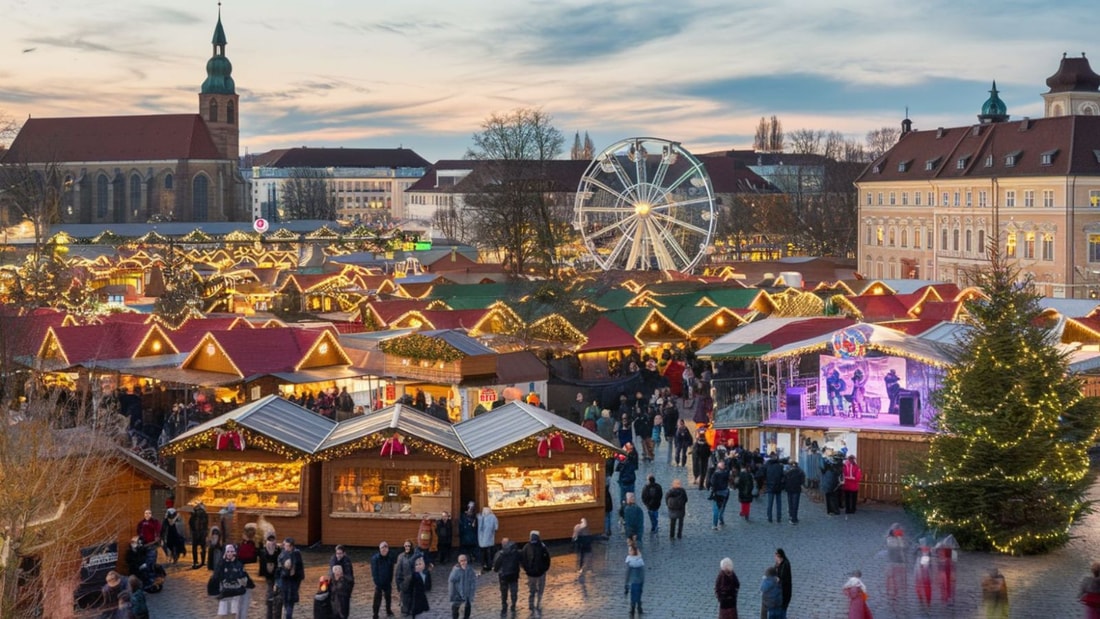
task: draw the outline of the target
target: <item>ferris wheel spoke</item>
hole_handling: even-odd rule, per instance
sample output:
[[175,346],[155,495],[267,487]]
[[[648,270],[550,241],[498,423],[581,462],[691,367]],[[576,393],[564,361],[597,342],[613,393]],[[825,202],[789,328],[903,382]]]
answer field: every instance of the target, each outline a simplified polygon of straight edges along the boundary
[[621,254],[625,246],[632,240],[634,235],[630,232],[637,232],[638,223],[636,219],[633,223],[633,230],[631,231],[624,230],[623,234],[619,239],[608,256],[607,260],[607,264],[614,265],[618,259],[618,255]]
[[670,202],[663,202],[659,204],[655,204],[652,208],[654,210],[658,210],[667,209],[673,207],[683,207],[698,204],[710,204],[710,196],[702,196],[700,197]]
[[636,220],[636,215],[632,215],[624,219],[608,225],[589,234],[590,238],[598,239],[609,233],[618,229],[623,230],[628,225],[632,225],[633,220]]
[[654,225],[659,231],[659,236],[666,242],[660,246],[667,252],[670,247],[682,261],[682,266],[686,267],[687,265],[691,264],[692,260],[687,254],[679,243],[671,233],[667,227],[659,226]]
[[663,182],[669,168],[669,161],[667,157],[662,157],[657,170],[653,178],[651,185],[652,193],[646,196],[647,201],[652,203],[657,199],[660,187]]
[[619,195],[625,191],[613,188],[609,185],[598,179],[594,177],[590,177],[586,180],[589,184],[594,185],[613,195]]
[[641,225],[637,226],[636,232],[632,240],[630,251],[627,258],[626,265],[626,269],[632,269],[639,262],[639,258],[644,259],[644,245],[647,234],[645,228],[648,227],[648,222],[641,222]]
[[[662,269],[671,270],[676,268],[675,260],[669,252],[669,245],[666,245],[669,241],[667,234],[662,233],[662,227],[654,219],[647,222],[652,240],[653,252],[658,264]],[[671,246],[676,249],[677,245],[673,242]]]
[[615,173],[619,181],[624,188],[620,191],[613,191],[613,193],[630,197],[630,202],[636,202],[640,201],[637,191],[636,184],[630,180],[618,157],[611,156],[606,159],[612,164]]
[[662,221],[667,222],[671,225],[675,225],[705,236],[709,232],[708,230],[694,225],[688,222],[677,219],[660,214],[653,214],[654,217],[658,218]]
[[666,200],[668,195],[674,192],[681,185],[697,174],[697,169],[693,166],[687,169],[683,174],[670,184],[664,188],[662,198],[663,196]]
[[630,204],[624,204],[620,206],[587,206],[583,208],[583,213],[597,213],[626,214],[633,214],[635,210],[634,206]]

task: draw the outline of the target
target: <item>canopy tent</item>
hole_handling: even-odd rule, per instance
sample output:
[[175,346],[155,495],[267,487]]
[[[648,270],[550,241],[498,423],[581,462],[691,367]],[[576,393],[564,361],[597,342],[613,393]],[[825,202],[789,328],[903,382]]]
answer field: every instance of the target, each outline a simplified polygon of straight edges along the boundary
[[861,323],[852,327],[826,333],[784,345],[762,356],[761,360],[766,363],[781,361],[811,353],[842,354],[837,348],[837,343],[846,341],[846,335],[854,330],[862,334],[862,346],[868,351],[915,360],[936,367],[945,368],[953,362],[947,347],[942,343],[907,334],[874,324]]
[[790,343],[827,334],[852,325],[854,321],[845,318],[829,317],[806,318],[802,317],[790,317],[788,318],[768,318],[744,325],[718,338],[710,344],[697,351],[696,357],[701,359],[718,360],[734,358],[758,358]]

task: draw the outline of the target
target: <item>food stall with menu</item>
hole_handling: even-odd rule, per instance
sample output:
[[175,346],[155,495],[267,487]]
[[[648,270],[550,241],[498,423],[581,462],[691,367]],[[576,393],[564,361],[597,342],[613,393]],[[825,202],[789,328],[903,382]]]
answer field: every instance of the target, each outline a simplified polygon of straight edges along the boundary
[[315,456],[322,462],[321,477],[320,515],[323,543],[374,546],[386,539],[393,545],[403,539],[416,537],[422,519],[439,519],[444,510],[454,515],[459,512],[461,467],[471,462],[452,425],[405,405],[396,404],[378,411],[343,421],[319,447]]
[[562,539],[571,537],[574,525],[584,516],[595,531],[604,517],[605,461],[620,451],[594,433],[555,414],[517,400],[484,414],[456,425],[454,429],[473,462],[473,492],[464,487],[462,494],[472,496],[478,506],[490,506],[500,521],[499,537],[525,540],[532,529],[539,530],[543,539]]
[[294,537],[299,544],[310,544],[321,539],[321,523],[316,509],[321,489],[321,465],[314,459],[314,453],[336,426],[335,422],[272,394],[228,412],[181,434],[162,448],[162,455],[175,458],[177,479],[176,504],[181,511],[190,513],[198,501],[203,502],[213,525],[219,523],[219,512],[235,510],[225,533],[227,540],[240,541],[244,525],[262,516],[273,525],[279,538]]

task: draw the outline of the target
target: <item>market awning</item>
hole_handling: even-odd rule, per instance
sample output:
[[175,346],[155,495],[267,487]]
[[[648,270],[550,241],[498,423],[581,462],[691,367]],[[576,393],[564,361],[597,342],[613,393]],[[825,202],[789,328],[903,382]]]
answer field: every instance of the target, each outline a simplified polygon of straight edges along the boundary
[[847,328],[785,345],[761,357],[761,361],[770,362],[815,353],[837,354],[835,343],[855,342],[866,351],[874,351],[881,354],[911,359],[934,366],[946,367],[954,363],[945,346],[935,342],[909,335],[879,325],[860,323]]
[[[368,370],[351,366],[335,366],[323,368],[307,369],[292,372],[278,372],[269,375],[291,384],[304,384],[335,380],[349,379],[375,375]],[[258,377],[251,377],[247,380],[251,380]]]
[[539,439],[560,431],[589,451],[608,457],[619,452],[617,448],[589,430],[562,417],[538,407],[521,402],[517,400],[486,413],[460,423],[453,427],[476,467],[492,465],[502,460],[508,455],[506,450],[522,450],[536,447]]
[[386,441],[399,434],[403,443],[415,449],[428,451],[463,464],[469,464],[471,461],[452,424],[433,417],[414,408],[398,403],[384,409],[342,421],[318,447],[317,452],[318,459],[327,460],[360,451],[377,449]]
[[129,370],[126,373],[141,377],[155,379],[170,383],[208,387],[216,387],[237,384],[245,381],[240,376],[224,373],[187,369],[176,367],[156,367]]
[[786,344],[827,333],[854,324],[853,320],[837,317],[790,317],[786,318],[767,318],[744,325],[716,339],[696,353],[697,358],[716,360],[731,358],[758,358]]

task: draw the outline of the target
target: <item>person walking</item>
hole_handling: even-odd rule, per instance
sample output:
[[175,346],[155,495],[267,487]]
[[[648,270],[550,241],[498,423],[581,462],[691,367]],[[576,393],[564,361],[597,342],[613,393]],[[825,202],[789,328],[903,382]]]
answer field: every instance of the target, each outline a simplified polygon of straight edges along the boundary
[[508,597],[511,596],[511,609],[514,614],[517,609],[518,587],[521,559],[519,551],[515,544],[506,536],[502,541],[502,547],[494,559],[493,568],[498,574],[501,599],[501,616],[506,615],[508,610]]
[[329,586],[331,614],[334,619],[350,619],[350,599],[352,590],[354,585],[353,581],[346,576],[344,569],[339,563],[331,567],[331,576]]
[[715,582],[715,595],[718,601],[719,607],[718,619],[737,619],[737,601],[740,585],[739,580],[734,570],[732,559],[725,557],[720,562],[720,569]]
[[867,604],[867,592],[866,587],[861,578],[861,572],[858,570],[854,570],[842,589],[848,599],[848,619],[873,619],[871,612]]
[[842,468],[842,485],[841,489],[845,512],[845,518],[856,512],[856,507],[858,499],[858,494],[860,482],[862,478],[862,470],[856,462],[855,454],[849,454]]
[[574,528],[572,538],[576,553],[578,576],[583,575],[586,557],[591,553],[592,547],[592,537],[588,527],[587,519],[582,517],[579,522]]
[[299,593],[300,585],[304,577],[304,566],[300,551],[295,546],[295,539],[288,537],[283,540],[283,549],[278,558],[279,571],[277,585],[281,598],[285,619],[293,619],[294,606],[299,602]]
[[161,536],[161,523],[154,518],[151,510],[147,508],[144,512],[143,518],[137,525],[136,532],[146,553],[145,562],[149,567],[149,569],[154,569],[157,562],[159,545]]
[[[440,518],[435,524],[436,538],[438,556],[437,560],[440,565],[445,565],[449,560],[454,532],[454,524],[449,512],[443,511]],[[469,561],[469,554],[467,558]]]
[[251,590],[255,585],[237,556],[235,546],[230,544],[225,546],[223,558],[211,576],[208,583],[208,594],[217,597],[218,601],[217,616],[229,616],[238,619],[246,619],[251,599]]
[[460,552],[467,554],[468,560],[475,556],[475,552],[478,548],[477,515],[474,501],[469,501],[467,508],[460,516],[459,523]]
[[603,533],[605,539],[610,539],[612,532],[612,515],[614,511],[613,499],[611,493],[605,485],[604,493],[605,497],[605,504],[604,508],[605,512],[604,528]]
[[669,525],[669,539],[682,539],[683,524],[686,516],[686,505],[688,501],[688,496],[686,490],[682,487],[682,483],[680,479],[674,479],[670,488],[665,497],[665,503],[668,511]]
[[1092,562],[1090,569],[1090,575],[1085,577],[1080,584],[1079,591],[1079,600],[1081,604],[1085,606],[1085,619],[1100,619],[1100,562]]
[[643,488],[641,496],[642,503],[646,508],[650,521],[651,526],[650,531],[651,534],[658,532],[659,528],[658,523],[659,510],[663,499],[663,488],[655,480],[655,476],[650,474],[647,479],[648,483]]
[[773,522],[773,504],[776,509],[776,522],[782,523],[782,493],[784,486],[784,475],[783,466],[775,452],[771,452],[767,462],[764,467],[764,477],[765,491],[768,497],[767,502],[767,515],[769,523]]
[[982,592],[982,605],[986,619],[1007,619],[1009,615],[1009,603],[1007,585],[1004,577],[997,568],[991,568],[981,584]]
[[185,526],[182,518],[175,508],[168,508],[160,529],[160,541],[169,562],[173,564],[178,563],[180,557],[186,555],[186,539]]
[[430,572],[422,555],[418,555],[413,562],[413,573],[404,581],[401,593],[403,615],[415,618],[420,615],[430,610],[427,594],[431,589],[432,584]]
[[282,616],[281,599],[276,593],[276,585],[278,577],[278,558],[281,551],[274,533],[268,533],[264,545],[258,549],[258,575],[265,580],[266,585],[265,592],[265,599],[268,612],[266,617],[273,618]]
[[716,468],[710,479],[710,483],[711,493],[710,497],[713,501],[712,512],[712,522],[713,530],[717,531],[724,526],[724,513],[730,492],[729,487],[729,482],[730,476],[724,461],[720,461],[716,464]]
[[736,478],[736,486],[740,510],[739,516],[747,522],[749,521],[751,506],[754,499],[754,492],[756,485],[755,479],[746,466],[738,471]]
[[782,548],[777,548],[775,552],[775,563],[776,575],[780,583],[781,597],[781,608],[780,619],[786,619],[787,611],[792,598],[793,582],[790,562]]
[[392,609],[392,590],[395,566],[395,558],[390,552],[389,544],[383,540],[378,547],[378,551],[370,559],[371,574],[374,586],[374,590],[372,606],[372,619],[379,619],[379,612],[384,598],[387,616],[394,616]]
[[[342,577],[341,588],[347,589],[347,596],[341,601],[344,605],[338,615],[344,617],[350,617],[350,599],[355,583],[353,562],[346,552],[346,548],[342,545],[336,545],[334,549],[334,553],[329,562],[329,573],[331,577],[331,582],[335,584],[336,580],[334,572],[336,567],[341,567]],[[333,593],[335,598],[335,587],[333,587]]]
[[839,515],[839,494],[841,485],[841,481],[837,465],[827,461],[823,464],[820,482],[820,487],[821,491],[824,495],[827,515]]
[[886,557],[888,565],[886,576],[886,594],[889,600],[895,604],[899,602],[907,589],[907,574],[906,557],[908,550],[903,528],[899,523],[894,523],[887,532],[885,543],[886,549]]
[[627,493],[631,493],[635,492],[636,475],[638,467],[638,455],[632,444],[628,442],[624,447],[626,453],[624,458],[617,464],[616,469],[618,473],[618,482],[620,489],[620,504],[624,501]]
[[448,594],[451,605],[452,619],[458,619],[461,609],[463,613],[463,619],[470,619],[472,606],[477,588],[477,575],[468,565],[468,559],[466,555],[460,554],[457,560],[457,564],[452,568],[448,580]]
[[706,437],[705,428],[699,428],[696,433],[696,437],[692,447],[692,455],[694,482],[697,486],[699,490],[704,490],[706,482],[706,473],[711,454],[711,449]]
[[477,525],[477,530],[478,544],[480,548],[482,571],[486,572],[490,571],[492,563],[495,543],[495,536],[499,526],[499,521],[497,517],[489,506],[483,506],[482,513],[478,516]]
[[624,525],[624,534],[629,544],[632,539],[635,544],[641,547],[641,535],[644,531],[644,515],[642,509],[636,504],[634,492],[626,493],[625,502],[622,507],[622,517]]
[[401,610],[403,614],[407,614],[405,606],[406,597],[404,593],[406,589],[406,582],[413,576],[415,565],[415,559],[420,555],[415,550],[411,540],[405,539],[403,546],[403,552],[396,558],[394,574],[395,583],[400,595]]
[[188,522],[190,533],[192,558],[193,562],[191,568],[193,570],[200,569],[206,562],[206,536],[209,530],[209,517],[203,502],[199,501],[195,505],[189,518]]
[[797,461],[792,460],[784,476],[784,486],[787,496],[789,518],[792,525],[797,525],[799,521],[799,510],[802,488],[805,482],[805,473],[800,467]]
[[545,589],[546,575],[551,565],[551,558],[548,548],[541,540],[539,531],[533,529],[530,533],[529,542],[524,546],[521,556],[521,564],[527,576],[529,591],[529,610],[536,610],[541,612],[541,603]]
[[692,435],[691,431],[686,425],[683,419],[678,419],[675,431],[670,443],[674,451],[674,463],[676,466],[685,467],[687,463],[687,457],[694,441]]
[[628,553],[625,561],[626,567],[624,590],[624,595],[629,595],[630,603],[630,616],[635,618],[635,614],[644,614],[641,601],[645,579],[645,564],[639,547],[633,543],[628,543]]

